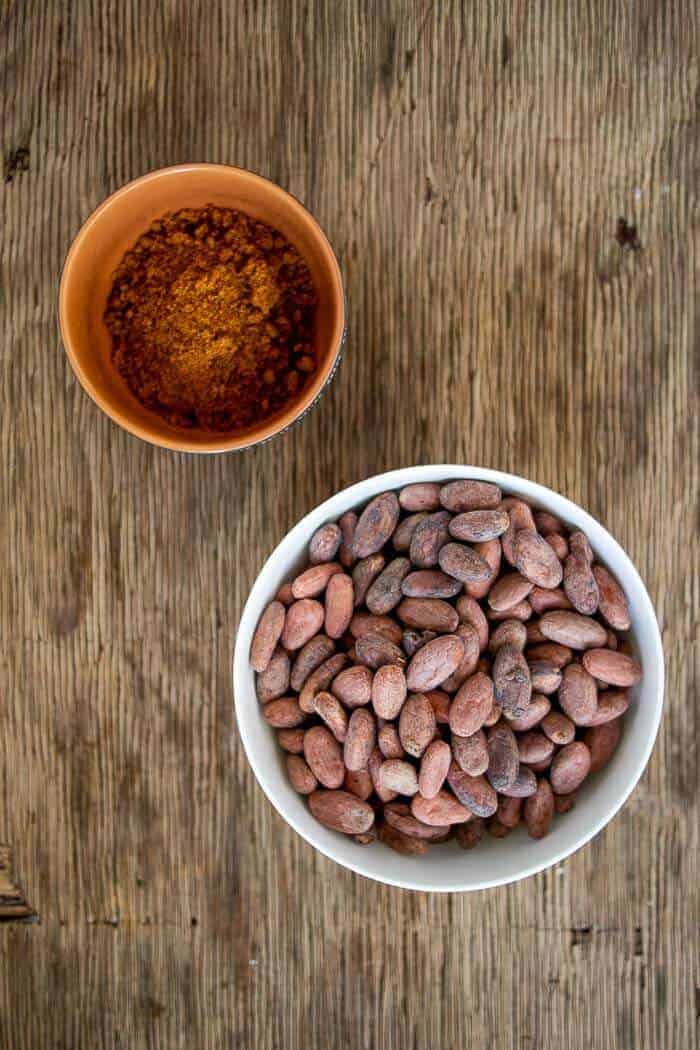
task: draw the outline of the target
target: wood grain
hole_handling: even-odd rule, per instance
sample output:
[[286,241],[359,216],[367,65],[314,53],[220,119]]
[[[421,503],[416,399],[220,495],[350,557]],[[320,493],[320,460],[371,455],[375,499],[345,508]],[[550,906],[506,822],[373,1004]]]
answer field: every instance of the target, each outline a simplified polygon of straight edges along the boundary
[[[16,874],[41,922],[0,929],[0,1048],[71,1047],[412,1048],[497,1047],[683,1048],[697,1045],[700,992],[698,869],[698,336],[700,135],[697,4],[640,0],[517,0],[497,4],[183,0],[0,0],[1,238],[0,601],[0,839],[13,845]],[[504,468],[546,483],[589,508],[626,547],[650,588],[662,627],[668,667],[667,707],[660,737],[644,780],[613,824],[571,860],[517,886],[468,896],[430,897],[375,886],[317,856],[277,817],[255,784],[235,731],[229,671],[232,642],[245,596],[267,553],[301,515],[340,487],[385,468],[451,460]],[[250,455],[206,458],[167,454],[127,437],[98,412],[77,385],[59,343],[55,310],[62,259],[82,220],[111,189],[152,168],[188,160],[228,161],[266,173],[308,203],[337,247],[347,285],[350,325],[345,361],[328,395],[301,426]],[[625,252],[614,237],[619,215],[637,226],[642,250]]]

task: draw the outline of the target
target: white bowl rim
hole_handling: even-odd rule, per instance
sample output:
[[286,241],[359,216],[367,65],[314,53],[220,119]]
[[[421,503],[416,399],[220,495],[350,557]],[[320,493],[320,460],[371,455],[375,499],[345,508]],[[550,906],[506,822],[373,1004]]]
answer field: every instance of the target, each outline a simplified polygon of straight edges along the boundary
[[[232,675],[237,726],[250,766],[263,792],[282,818],[305,840],[326,857],[364,877],[401,888],[425,892],[469,892],[514,883],[555,865],[583,847],[610,822],[626,802],[645,770],[655,743],[663,710],[665,673],[663,647],[654,608],[641,576],[625,551],[601,523],[577,504],[543,485],[518,475],[479,466],[459,464],[427,464],[396,469],[369,477],[344,488],[308,512],[283,538],[266,560],[253,585],[240,618],[233,655]],[[326,521],[335,520],[345,511],[365,503],[382,491],[396,490],[410,483],[432,481],[443,482],[465,478],[494,482],[508,495],[513,489],[565,520],[575,520],[586,533],[605,537],[624,567],[626,574],[636,583],[644,614],[650,624],[653,651],[644,653],[656,671],[657,685],[647,742],[625,784],[604,815],[583,830],[572,845],[556,851],[540,862],[525,864],[517,874],[436,884],[403,877],[380,875],[367,869],[361,861],[363,847],[357,847],[361,857],[356,861],[338,856],[333,847],[315,839],[313,833],[303,828],[287,808],[267,774],[267,769],[259,760],[242,705],[246,689],[245,676],[250,673],[248,646],[255,624],[250,624],[259,595],[269,589],[268,578],[284,554],[300,552],[313,531]],[[283,581],[277,576],[275,590]],[[328,830],[319,825],[319,834]],[[396,854],[397,863],[404,859]]]

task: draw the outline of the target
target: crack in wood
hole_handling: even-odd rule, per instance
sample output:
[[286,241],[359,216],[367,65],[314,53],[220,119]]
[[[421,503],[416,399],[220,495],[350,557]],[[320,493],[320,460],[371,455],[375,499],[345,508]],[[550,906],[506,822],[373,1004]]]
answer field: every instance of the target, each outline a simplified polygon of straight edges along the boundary
[[0,922],[39,922],[39,917],[34,910],[28,903],[22,891],[14,880],[12,864],[12,850],[10,846],[0,844]]
[[[359,191],[357,199],[352,206],[352,218],[357,218],[368,191],[372,175],[379,163],[380,156],[392,130],[396,115],[400,110],[404,94],[404,89],[408,80],[416,52],[435,6],[434,0],[432,0],[427,6],[420,21],[412,47],[405,51],[405,61],[402,73],[398,77],[396,83],[396,96],[390,105],[384,129],[378,134],[366,173],[359,181]],[[351,230],[343,242],[342,247],[339,253],[342,258],[345,254],[352,239]]]

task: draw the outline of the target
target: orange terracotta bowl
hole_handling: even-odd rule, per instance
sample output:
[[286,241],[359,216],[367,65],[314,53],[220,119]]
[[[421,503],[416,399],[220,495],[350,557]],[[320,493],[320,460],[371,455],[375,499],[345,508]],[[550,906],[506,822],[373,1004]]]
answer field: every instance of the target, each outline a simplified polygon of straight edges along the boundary
[[[332,378],[338,364],[345,332],[345,307],[342,281],[338,263],[328,240],[310,213],[284,189],[257,174],[230,166],[210,164],[188,164],[154,171],[125,185],[103,202],[84,224],[71,246],[64,266],[59,293],[59,319],[63,342],[75,374],[88,394],[109,417],[132,434],[161,447],[186,452],[220,452],[245,449],[275,436],[302,417],[313,405]],[[218,434],[198,429],[174,426],[139,403],[111,362],[111,340],[103,316],[114,273],[123,255],[156,218],[183,208],[200,208],[210,203],[242,211],[276,228],[299,250],[309,267],[319,297],[314,326],[314,341],[318,367],[309,384],[294,401],[258,425],[236,433]]]

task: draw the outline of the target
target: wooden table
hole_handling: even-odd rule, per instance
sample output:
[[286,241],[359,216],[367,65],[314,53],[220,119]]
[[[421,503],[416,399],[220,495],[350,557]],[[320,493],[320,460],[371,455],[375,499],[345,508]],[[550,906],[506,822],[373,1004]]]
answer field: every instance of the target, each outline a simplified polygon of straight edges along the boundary
[[[698,942],[697,615],[699,165],[697,5],[616,2],[410,3],[1,0],[2,290],[0,785],[0,839],[12,849],[0,853],[0,907],[10,920],[0,931],[0,1044],[3,1048],[436,1048],[689,1048],[698,1044]],[[230,682],[231,649],[242,604],[266,555],[298,517],[343,485],[390,467],[433,461],[484,464],[525,474],[589,507],[628,549],[656,602],[668,659],[665,721],[647,773],[621,814],[596,840],[565,863],[517,886],[467,896],[431,897],[376,886],[322,859],[281,821],[254,782],[236,732]],[[307,202],[337,247],[347,286],[350,326],[344,364],[331,390],[306,421],[279,440],[247,455],[197,458],[161,452],[121,433],[81,393],[56,333],[56,295],[62,260],[82,220],[114,188],[147,170],[188,159],[229,162],[264,172]],[[637,229],[638,251],[615,240],[619,216]]]

